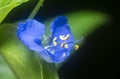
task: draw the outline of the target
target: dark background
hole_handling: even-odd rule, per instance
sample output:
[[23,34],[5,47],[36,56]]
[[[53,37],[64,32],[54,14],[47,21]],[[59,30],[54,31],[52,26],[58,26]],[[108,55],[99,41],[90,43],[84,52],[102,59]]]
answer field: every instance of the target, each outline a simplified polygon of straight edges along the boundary
[[[43,21],[48,18],[54,16],[60,15],[65,13],[68,12],[79,10],[93,10],[103,12],[107,14],[111,17],[108,23],[105,24],[95,31],[90,35],[86,38],[85,42],[81,48],[77,51],[76,50],[76,54],[75,54],[60,68],[59,73],[60,79],[110,79],[119,79],[120,67],[119,63],[120,63],[120,40],[120,34],[119,21],[120,21],[118,17],[119,17],[119,10],[120,10],[118,5],[119,5],[117,1],[113,0],[112,1],[108,0],[45,0],[44,5],[40,10],[35,17],[36,19],[40,20],[42,19]],[[32,0],[29,2],[24,4],[16,9],[13,10],[7,17],[4,22],[12,22],[24,19],[26,19],[36,4],[38,0]]]

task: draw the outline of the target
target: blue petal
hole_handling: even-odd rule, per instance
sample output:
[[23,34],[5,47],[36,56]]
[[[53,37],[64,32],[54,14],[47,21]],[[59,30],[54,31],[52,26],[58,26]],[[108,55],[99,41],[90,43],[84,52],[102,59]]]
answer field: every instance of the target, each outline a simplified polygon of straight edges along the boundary
[[52,62],[58,63],[62,62],[69,56],[70,52],[71,51],[63,48],[59,48],[55,47],[56,48],[52,47],[54,48],[48,48],[47,50],[48,54],[51,59]]
[[[74,39],[72,33],[68,24],[67,23],[67,18],[63,16],[60,16],[56,18],[51,24],[51,30],[50,28],[52,35],[50,43],[47,48],[45,48],[47,51],[47,53],[50,58],[52,62],[58,63],[64,61],[69,55],[71,50],[74,45]],[[67,44],[67,47],[64,47],[64,43]],[[55,42],[56,44],[57,45],[54,44]]]
[[50,29],[52,33],[54,29],[59,26],[65,26],[63,25],[67,24],[67,18],[64,16],[58,16],[51,24],[51,29]]
[[17,35],[20,40],[27,46],[31,49],[35,51],[39,51],[37,52],[43,51],[42,45],[41,44],[41,40],[43,35],[45,31],[45,26],[41,23],[35,20],[29,19],[24,23],[20,23],[18,24]]
[[56,18],[51,24],[52,40],[56,37],[57,37],[56,43],[57,42],[60,44],[64,42],[64,40],[61,40],[60,38],[61,36],[66,37],[69,33],[69,38],[65,40],[66,43],[68,43],[68,50],[71,50],[72,46],[73,48],[74,42],[74,38],[70,28],[68,24],[67,23],[67,18],[64,16],[60,16]]

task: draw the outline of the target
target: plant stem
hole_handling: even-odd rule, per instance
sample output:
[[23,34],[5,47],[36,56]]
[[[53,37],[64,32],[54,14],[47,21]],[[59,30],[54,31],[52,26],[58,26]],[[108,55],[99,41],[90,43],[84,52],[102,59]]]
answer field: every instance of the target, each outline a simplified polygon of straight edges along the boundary
[[34,18],[34,17],[37,13],[39,10],[39,9],[42,5],[44,1],[45,0],[39,0],[39,1],[35,7],[32,12],[29,16],[28,18],[30,19]]

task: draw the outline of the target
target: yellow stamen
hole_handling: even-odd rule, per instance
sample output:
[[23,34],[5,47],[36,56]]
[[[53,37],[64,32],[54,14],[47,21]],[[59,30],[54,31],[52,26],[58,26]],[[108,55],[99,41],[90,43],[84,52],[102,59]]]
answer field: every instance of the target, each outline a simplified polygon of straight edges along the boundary
[[67,42],[62,42],[64,43],[61,43],[60,47],[61,45],[61,47],[68,48],[68,44],[65,43]]
[[77,51],[79,47],[79,45],[76,45],[74,47]]
[[67,36],[61,35],[60,36],[61,41],[62,40],[66,40],[69,39],[70,35],[70,34],[65,35]]
[[57,37],[54,37],[53,42],[54,46],[57,46],[57,41],[56,43]]
[[64,47],[67,48],[68,48],[68,44],[65,44]]
[[62,47],[64,47],[65,43],[66,42],[64,42],[59,45]]

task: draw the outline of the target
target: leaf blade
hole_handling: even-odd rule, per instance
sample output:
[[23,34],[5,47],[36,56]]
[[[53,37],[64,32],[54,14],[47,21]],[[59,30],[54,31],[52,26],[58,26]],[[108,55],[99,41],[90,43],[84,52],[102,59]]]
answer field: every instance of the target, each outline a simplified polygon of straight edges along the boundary
[[0,23],[1,23],[11,10],[16,7],[22,4],[23,3],[29,1],[27,0],[1,0],[0,3],[0,17],[1,15],[0,19]]
[[92,33],[95,29],[99,28],[101,25],[106,24],[104,23],[108,20],[108,16],[105,14],[101,12],[93,11],[79,11],[75,12],[69,14],[65,14],[67,15],[69,19],[69,23],[71,27],[71,29],[74,35],[75,35],[75,39],[80,39],[80,37],[85,37]]
[[4,60],[2,56],[0,54],[0,79],[16,79],[15,75],[12,73],[7,64]]

